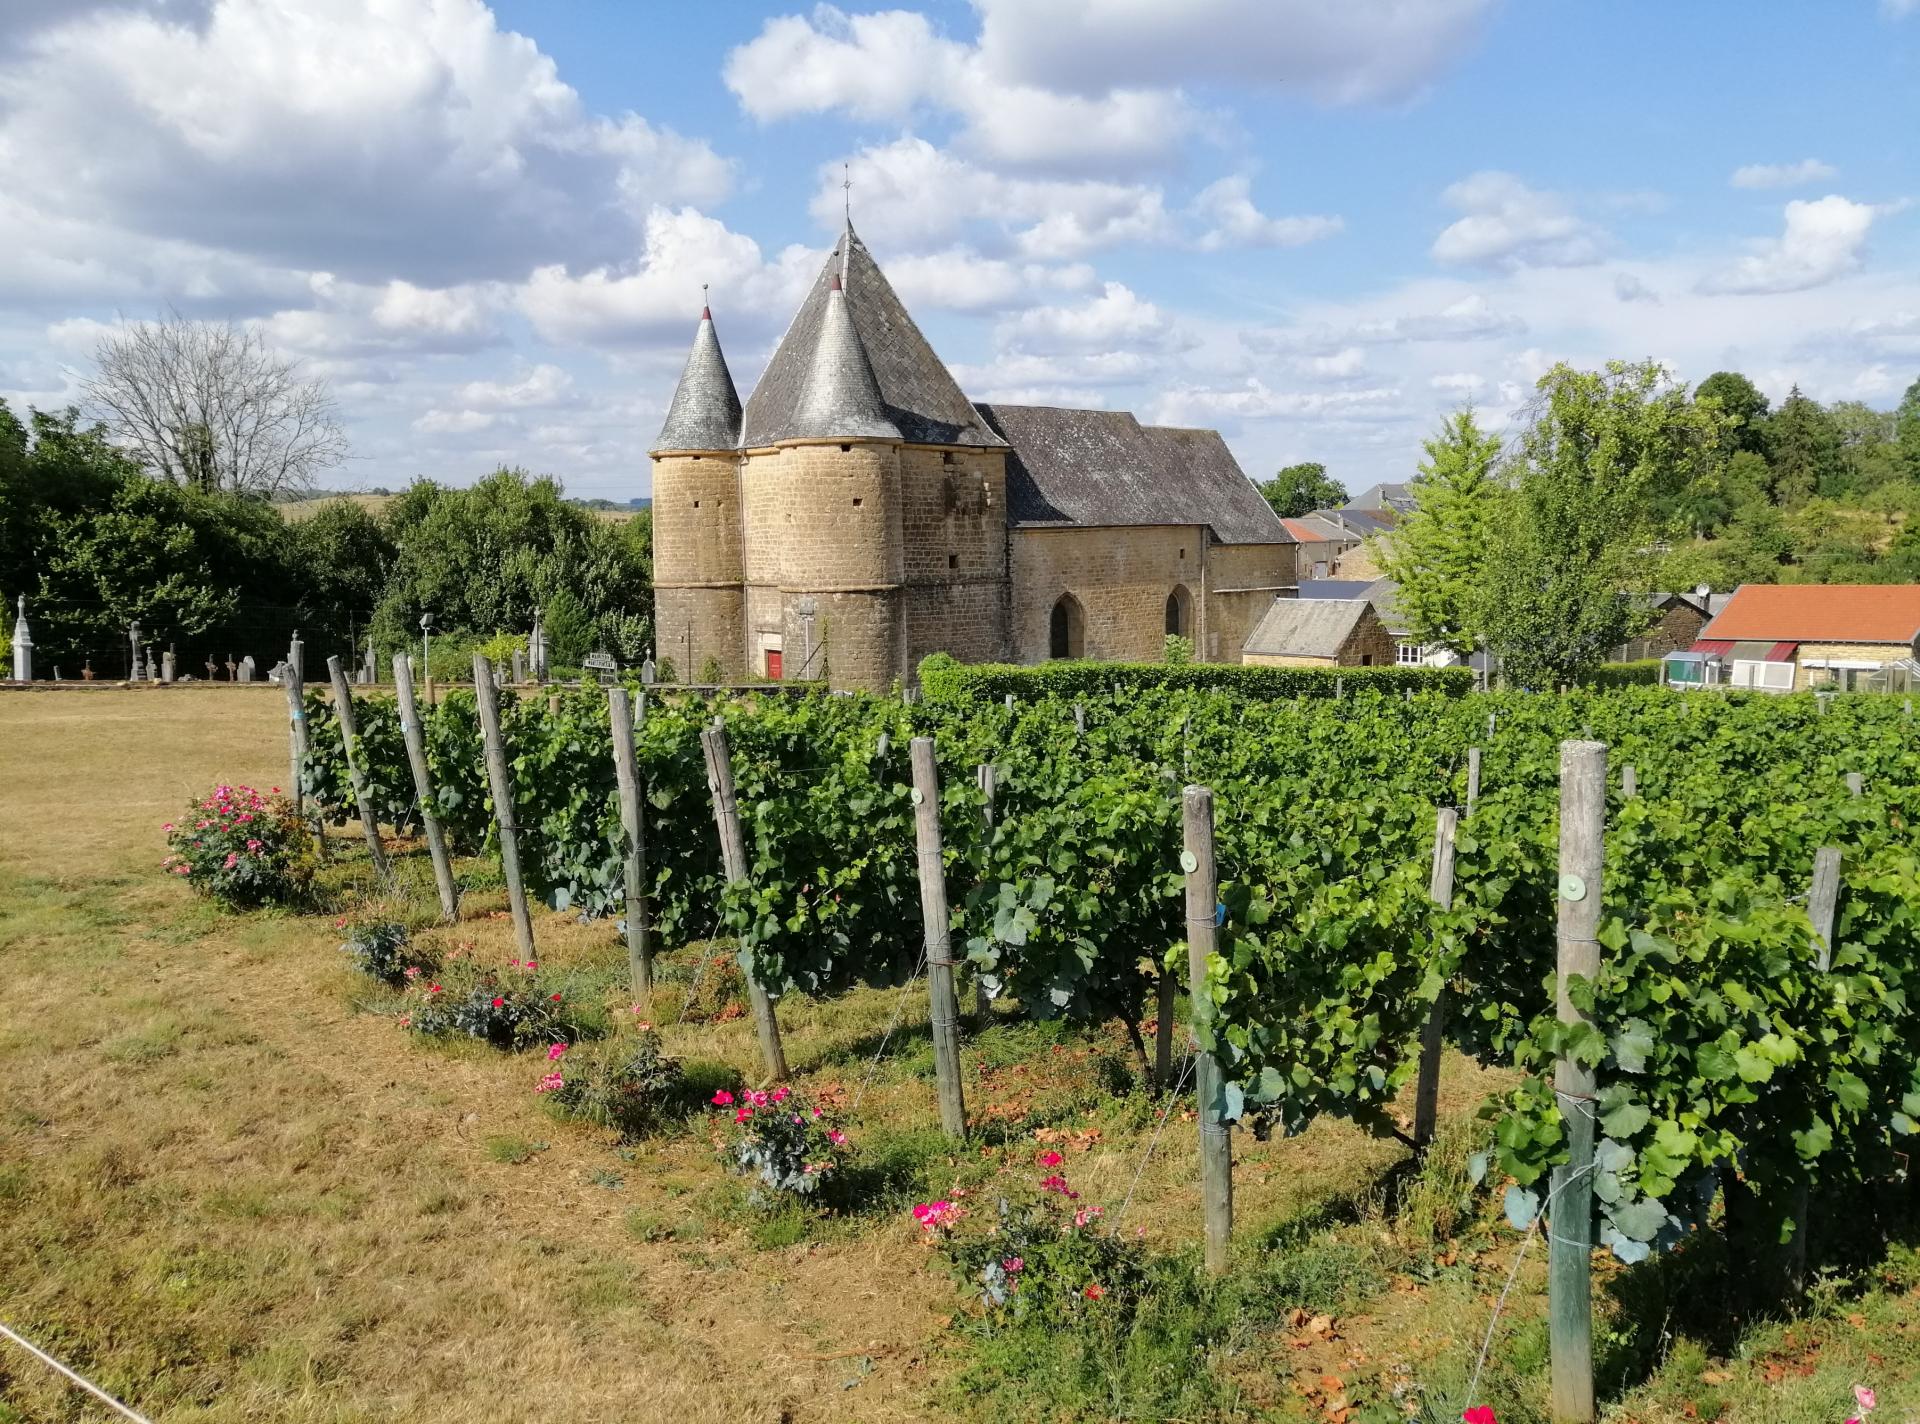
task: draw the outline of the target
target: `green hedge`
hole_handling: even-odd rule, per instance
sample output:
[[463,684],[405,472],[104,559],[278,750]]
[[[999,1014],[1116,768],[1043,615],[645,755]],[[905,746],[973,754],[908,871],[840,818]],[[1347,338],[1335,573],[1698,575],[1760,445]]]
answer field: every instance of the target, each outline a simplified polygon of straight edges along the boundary
[[1601,690],[1633,686],[1656,685],[1660,682],[1661,659],[1649,659],[1639,661],[1603,664],[1581,679],[1580,685],[1587,688]]
[[931,703],[1002,698],[1010,694],[1019,699],[1101,695],[1121,686],[1128,689],[1227,690],[1253,697],[1275,699],[1302,696],[1332,696],[1338,680],[1349,693],[1368,691],[1398,694],[1407,689],[1461,696],[1473,690],[1476,676],[1470,668],[1380,667],[1356,668],[1281,667],[1196,663],[1184,665],[1061,660],[1032,665],[961,664],[946,653],[935,653],[921,661],[919,673],[923,694]]

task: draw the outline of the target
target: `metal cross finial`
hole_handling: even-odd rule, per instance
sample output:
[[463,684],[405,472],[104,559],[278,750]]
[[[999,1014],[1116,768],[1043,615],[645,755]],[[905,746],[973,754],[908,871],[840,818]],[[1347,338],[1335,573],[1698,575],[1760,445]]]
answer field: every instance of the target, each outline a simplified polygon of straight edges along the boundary
[[850,190],[851,186],[850,171],[850,162],[843,164],[843,206],[846,226],[850,229]]

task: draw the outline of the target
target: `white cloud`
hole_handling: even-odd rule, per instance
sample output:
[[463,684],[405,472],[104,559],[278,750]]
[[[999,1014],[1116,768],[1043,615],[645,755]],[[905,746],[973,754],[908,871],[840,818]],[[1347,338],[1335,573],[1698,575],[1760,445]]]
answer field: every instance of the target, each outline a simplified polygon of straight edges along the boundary
[[1598,261],[1605,236],[1598,228],[1576,215],[1560,195],[1531,188],[1514,174],[1484,170],[1448,187],[1442,199],[1464,215],[1437,235],[1431,253],[1438,262],[1512,268],[1523,266],[1580,266]]
[[1356,316],[1343,323],[1323,322],[1288,327],[1245,330],[1241,339],[1250,349],[1266,352],[1303,351],[1334,354],[1351,345],[1386,345],[1490,340],[1525,333],[1528,324],[1516,314],[1496,310],[1483,293],[1471,292],[1432,310],[1384,316],[1371,314]]
[[628,245],[633,211],[661,201],[713,202],[730,188],[730,167],[707,146],[632,115],[593,117],[532,40],[500,29],[481,0],[332,0],[322,5],[266,0],[220,0],[197,25],[139,8],[93,8],[35,34],[30,44],[0,54],[0,191],[27,196],[40,212],[137,237],[193,245],[287,267],[338,272],[356,281],[404,279],[438,287],[481,277],[515,275],[534,260],[603,260]]
[[1036,293],[1084,290],[1094,283],[1093,269],[1085,264],[1051,265],[986,258],[969,249],[957,248],[894,259],[886,265],[886,275],[910,310],[939,309],[967,312],[982,312],[1002,310],[1029,301]]
[[1797,162],[1774,164],[1748,164],[1735,170],[1728,181],[1736,188],[1756,189],[1790,187],[1828,180],[1837,176],[1837,169],[1822,161],[1809,158]]
[[988,364],[954,364],[949,369],[970,397],[980,391],[1019,388],[1031,391],[1040,388],[1086,390],[1095,387],[1131,384],[1148,378],[1161,367],[1160,359],[1139,351],[1118,350],[1041,355],[1020,351],[1005,351]]
[[1621,272],[1615,275],[1613,290],[1617,300],[1623,302],[1644,302],[1657,304],[1660,300],[1659,295],[1649,287],[1637,276],[1628,272]]
[[1083,93],[1103,92],[1114,86],[1179,86],[1223,81],[1264,88],[1302,89],[1325,103],[1395,101],[1410,98],[1462,54],[1476,36],[1490,0],[1146,0],[974,0],[982,16],[981,55],[991,71],[1017,80]]
[[756,242],[695,210],[657,208],[646,219],[643,251],[637,261],[617,268],[606,265],[576,274],[559,264],[537,268],[517,293],[518,306],[543,339],[563,344],[618,345],[669,338],[676,333],[690,341],[704,284],[711,284],[711,301],[723,334],[781,321],[790,315],[823,258],[817,251],[793,245],[767,261]]
[[1890,18],[1898,19],[1920,12],[1920,0],[1881,0],[1881,9],[1883,14]]
[[1153,423],[1187,425],[1222,419],[1247,420],[1285,417],[1330,420],[1398,419],[1404,414],[1398,406],[1402,393],[1398,388],[1378,387],[1353,390],[1296,392],[1273,390],[1257,377],[1249,377],[1243,385],[1230,388],[1176,387],[1162,395],[1153,413]]
[[494,424],[496,417],[493,413],[469,410],[451,411],[437,408],[428,411],[412,422],[412,429],[423,434],[443,434],[464,435],[487,429]]
[[1793,200],[1785,206],[1785,228],[1781,237],[1756,244],[1753,252],[1703,279],[1700,290],[1719,293],[1748,294],[1794,292],[1822,285],[1859,268],[1862,248],[1878,211],[1873,205],[1853,202],[1836,194],[1813,200]]
[[1157,344],[1168,334],[1168,319],[1154,303],[1143,300],[1124,284],[1108,281],[1101,296],[1072,307],[1041,307],[1024,312],[1001,325],[1000,334],[1012,343],[1044,351],[1065,348],[1113,349],[1119,343]]
[[1364,374],[1366,367],[1365,354],[1359,346],[1351,346],[1330,355],[1307,358],[1299,364],[1302,373],[1323,380],[1349,380]]
[[1196,243],[1204,252],[1233,247],[1295,247],[1340,233],[1345,226],[1341,217],[1325,215],[1270,217],[1260,212],[1251,199],[1250,180],[1246,175],[1234,175],[1218,180],[1201,191],[1193,203],[1194,211],[1208,227]]
[[1479,374],[1471,372],[1446,372],[1429,377],[1429,386],[1435,390],[1469,398],[1476,396],[1484,389],[1487,383]]
[[573,376],[552,363],[540,363],[524,371],[515,381],[477,381],[466,383],[455,391],[454,400],[467,409],[509,409],[548,408],[567,403],[572,399]]

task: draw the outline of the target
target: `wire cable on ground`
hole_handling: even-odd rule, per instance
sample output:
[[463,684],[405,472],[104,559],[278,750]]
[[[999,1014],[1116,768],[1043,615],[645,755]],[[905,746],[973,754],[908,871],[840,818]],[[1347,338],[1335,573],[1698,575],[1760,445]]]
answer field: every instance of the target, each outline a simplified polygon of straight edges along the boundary
[[105,1404],[122,1416],[139,1424],[152,1424],[145,1416],[139,1414],[3,1324],[0,1324],[0,1335],[11,1341],[63,1376],[74,1385]]

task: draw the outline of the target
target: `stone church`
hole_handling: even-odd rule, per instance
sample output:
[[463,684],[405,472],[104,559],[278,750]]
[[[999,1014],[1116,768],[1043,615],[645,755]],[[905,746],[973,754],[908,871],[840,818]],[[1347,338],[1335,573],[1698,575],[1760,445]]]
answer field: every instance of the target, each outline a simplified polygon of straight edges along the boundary
[[1144,425],[1128,412],[972,403],[931,348],[851,225],[842,235],[743,408],[708,311],[702,311],[691,354],[652,452],[657,656],[671,661],[681,679],[825,679],[838,689],[912,686],[920,659],[941,650],[961,660],[1034,662],[1063,657],[1159,661],[1168,633],[1189,637],[1201,659],[1239,663],[1247,635],[1275,600],[1296,587],[1295,542],[1214,431]]

